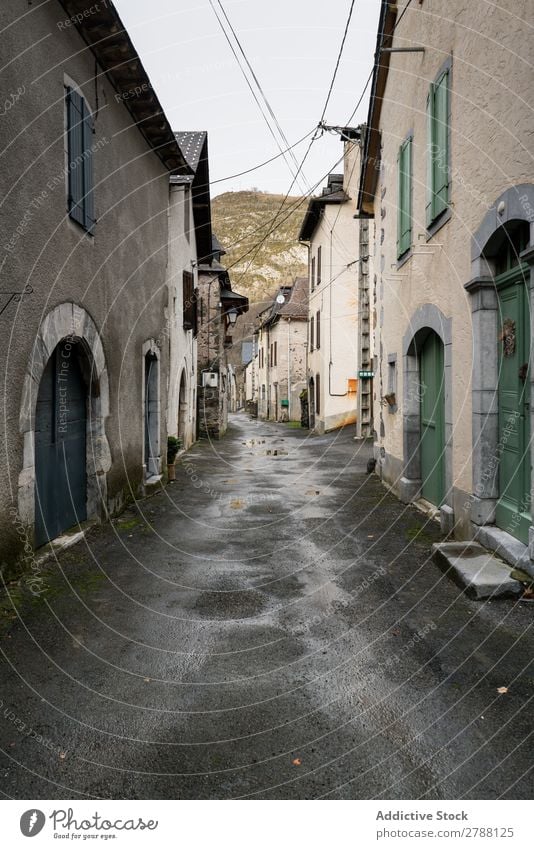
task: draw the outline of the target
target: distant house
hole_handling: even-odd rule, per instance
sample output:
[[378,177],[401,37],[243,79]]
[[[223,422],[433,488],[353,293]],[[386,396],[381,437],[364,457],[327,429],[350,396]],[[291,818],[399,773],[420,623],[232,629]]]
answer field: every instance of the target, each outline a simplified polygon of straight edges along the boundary
[[[306,387],[306,362],[308,295],[308,278],[301,277],[296,279],[292,285],[282,286],[270,306],[260,314],[257,341],[258,356],[252,361],[255,365],[257,359],[258,414],[260,418],[278,421],[299,420],[301,416],[299,395]],[[250,379],[251,385],[253,372],[251,368]]]
[[372,363],[370,294],[372,279],[369,270],[369,224],[355,220],[360,164],[362,129],[350,130],[350,137],[344,137],[344,172],[331,174],[320,196],[310,199],[298,239],[309,244],[309,293],[307,378],[310,428],[319,433],[356,423],[358,436],[369,436],[372,431]]
[[197,309],[198,313],[198,350],[197,427],[199,437],[220,438],[226,432],[228,421],[228,411],[232,404],[232,388],[228,374],[226,350],[232,343],[231,330],[239,316],[247,312],[249,304],[248,298],[232,291],[229,274],[220,261],[226,252],[213,234],[210,252],[199,260]]
[[169,175],[190,170],[129,37],[112,3],[95,3],[89,16],[73,14],[74,3],[52,1],[34,5],[22,19],[18,4],[2,3],[0,13],[4,59],[3,90],[22,93],[0,127],[2,154],[1,188],[2,290],[14,293],[1,313],[0,358],[4,366],[2,436],[7,462],[0,464],[0,560],[10,561],[21,549],[41,546],[75,525],[115,513],[126,501],[160,480],[165,463],[167,391],[169,360],[166,318],[167,292]]

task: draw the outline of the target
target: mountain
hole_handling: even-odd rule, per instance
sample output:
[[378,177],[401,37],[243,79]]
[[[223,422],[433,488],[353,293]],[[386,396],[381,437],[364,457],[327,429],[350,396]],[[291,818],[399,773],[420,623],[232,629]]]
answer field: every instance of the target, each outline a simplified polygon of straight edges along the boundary
[[[266,306],[280,285],[292,281],[295,277],[307,274],[307,248],[298,242],[298,233],[308,204],[297,197],[288,197],[280,213],[284,196],[255,190],[224,193],[212,199],[212,212],[213,230],[226,252],[221,262],[229,268],[233,289],[249,297],[251,304]],[[279,212],[276,229],[269,235],[274,220]],[[266,239],[257,250],[256,245],[267,235]]]

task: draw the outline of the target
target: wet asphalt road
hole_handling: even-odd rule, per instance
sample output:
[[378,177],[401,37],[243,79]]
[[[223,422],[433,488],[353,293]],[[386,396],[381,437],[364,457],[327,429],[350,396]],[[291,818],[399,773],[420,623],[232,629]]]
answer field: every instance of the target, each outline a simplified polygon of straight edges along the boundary
[[531,798],[534,782],[532,751],[534,672],[533,606],[508,600],[483,604],[470,601],[429,560],[431,542],[439,539],[438,525],[389,495],[375,476],[364,473],[371,446],[355,442],[348,431],[315,438],[289,426],[257,423],[237,414],[226,438],[216,445],[198,443],[183,460],[174,485],[133,507],[112,525],[97,528],[43,572],[43,594],[33,602],[23,588],[10,587],[19,618],[4,603],[1,642],[3,656],[0,700],[1,792],[13,798],[358,798]]

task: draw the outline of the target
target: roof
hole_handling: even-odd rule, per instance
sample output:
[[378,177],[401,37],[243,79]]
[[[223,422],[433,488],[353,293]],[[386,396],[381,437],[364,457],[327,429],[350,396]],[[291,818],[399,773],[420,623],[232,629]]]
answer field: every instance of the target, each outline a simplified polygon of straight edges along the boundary
[[112,2],[94,4],[91,8],[91,15],[87,14],[87,0],[59,0],[60,4],[82,38],[91,50],[95,58],[119,96],[118,100],[127,108],[135,124],[144,137],[148,145],[152,148],[169,171],[182,170],[186,175],[190,170],[173,134],[171,127],[135,48]]
[[344,203],[350,199],[349,195],[343,190],[343,175],[335,174],[330,174],[328,178],[327,186],[323,188],[321,195],[313,198],[309,201],[306,213],[304,217],[298,237],[299,241],[310,241],[318,224],[326,204],[339,204]]
[[384,47],[392,47],[397,13],[397,6],[387,0],[382,0],[375,54],[372,85],[369,105],[369,109],[362,161],[360,184],[357,206],[359,212],[368,215],[372,215],[374,211],[374,200],[380,164],[380,119],[383,100],[389,68],[391,54],[387,52],[382,52]]
[[190,185],[192,190],[193,208],[197,254],[199,262],[205,261],[209,262],[213,253],[213,239],[211,227],[211,207],[208,146],[208,135],[206,131],[181,131],[174,134],[176,140],[184,156],[191,173],[187,175],[171,175],[170,182],[174,185]]
[[[265,317],[261,321],[262,326],[272,324],[282,317],[307,320],[308,314],[308,277],[297,277],[291,286],[281,286],[278,291],[271,305],[264,311]],[[286,299],[281,305],[277,301],[277,297],[281,295]]]
[[174,134],[180,148],[192,172],[196,173],[198,168],[204,144],[207,139],[207,131],[181,131]]

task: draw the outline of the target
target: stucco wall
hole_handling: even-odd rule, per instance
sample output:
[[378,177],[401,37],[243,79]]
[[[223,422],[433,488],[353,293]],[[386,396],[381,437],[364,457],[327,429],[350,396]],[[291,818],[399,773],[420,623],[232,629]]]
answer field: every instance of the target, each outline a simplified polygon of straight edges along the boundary
[[[168,305],[169,346],[170,350],[167,426],[169,435],[180,435],[183,441],[183,447],[188,448],[196,438],[196,384],[197,340],[192,330],[184,330],[183,272],[187,271],[194,274],[194,288],[198,287],[198,275],[196,265],[196,246],[193,226],[193,208],[191,192],[187,186],[172,185],[170,189],[169,222]],[[179,410],[181,378],[185,379],[187,410]],[[179,420],[183,416],[185,420],[184,429],[179,433]],[[186,221],[190,221],[190,232],[186,233]],[[189,208],[188,217],[185,213],[186,203]]]
[[[115,101],[115,93],[95,64],[94,58],[74,29],[60,30],[56,23],[65,16],[58,2],[33,7],[18,23],[6,28],[19,13],[16,4],[1,4],[0,21],[6,67],[3,72],[4,90],[25,91],[0,123],[1,146],[4,150],[1,177],[0,230],[4,260],[2,272],[3,287],[19,291],[27,284],[34,290],[18,304],[12,303],[1,317],[0,354],[3,365],[2,449],[7,462],[0,465],[0,533],[5,552],[21,543],[6,514],[9,503],[16,503],[18,475],[22,466],[23,450],[20,415],[24,378],[30,365],[32,349],[45,316],[61,304],[74,302],[91,318],[101,338],[109,379],[110,410],[104,427],[111,450],[111,466],[106,479],[110,506],[118,508],[124,497],[137,492],[142,479],[143,447],[143,343],[165,337],[168,173],[138,131],[124,105]],[[78,85],[94,113],[94,196],[97,222],[93,239],[66,216],[65,74]],[[162,345],[160,362],[163,373],[167,368],[168,346]],[[22,236],[11,243],[17,226],[25,219]],[[161,403],[165,410],[166,379],[161,379]],[[160,417],[163,441],[164,416]]]
[[356,183],[359,172],[358,163],[353,161],[354,152],[360,149],[356,146],[352,146],[353,153],[346,168],[345,180],[352,174],[350,185],[345,185],[352,200],[339,204],[325,205],[323,214],[310,242],[310,257],[316,257],[318,248],[322,248],[322,266],[321,283],[309,295],[309,318],[314,317],[315,323],[317,311],[321,313],[320,323],[321,329],[320,349],[310,350],[308,362],[309,377],[314,377],[320,373],[320,412],[315,418],[317,431],[324,431],[355,422],[356,418],[356,394],[349,391],[348,381],[357,378],[359,354],[358,325],[358,271],[359,245],[358,224],[354,217],[356,206]]
[[[382,168],[376,194],[377,245],[375,260],[377,275],[379,377],[375,382],[376,427],[386,475],[394,485],[403,465],[403,391],[402,344],[413,316],[427,304],[434,304],[451,323],[452,343],[452,482],[456,490],[471,492],[472,405],[471,400],[472,342],[471,306],[464,285],[471,277],[470,251],[471,236],[497,197],[509,186],[532,181],[532,123],[525,103],[531,102],[532,74],[527,62],[531,45],[520,19],[528,16],[528,0],[492,6],[490,15],[485,1],[454,2],[445,7],[437,0],[425,0],[424,4],[411,7],[400,22],[395,35],[395,45],[424,44],[425,53],[392,54],[381,119],[382,143]],[[429,239],[426,233],[426,103],[429,86],[446,60],[451,60],[451,218]],[[399,146],[408,133],[413,132],[413,211],[412,256],[398,267],[396,249],[397,203],[397,156]],[[388,357],[397,356],[397,412],[390,414],[380,402],[388,390]],[[406,4],[399,4],[399,17]]]

